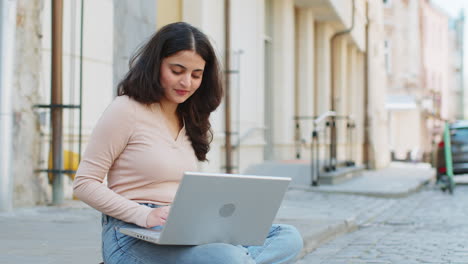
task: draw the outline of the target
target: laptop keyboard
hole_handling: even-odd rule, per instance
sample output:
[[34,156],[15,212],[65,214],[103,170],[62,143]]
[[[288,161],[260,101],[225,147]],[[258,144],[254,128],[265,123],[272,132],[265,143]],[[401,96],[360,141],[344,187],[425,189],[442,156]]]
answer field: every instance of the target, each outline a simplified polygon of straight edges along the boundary
[[[161,234],[162,230],[145,229],[141,229],[137,231],[142,236],[145,236],[155,238],[159,238]],[[144,237],[140,237],[142,238]]]

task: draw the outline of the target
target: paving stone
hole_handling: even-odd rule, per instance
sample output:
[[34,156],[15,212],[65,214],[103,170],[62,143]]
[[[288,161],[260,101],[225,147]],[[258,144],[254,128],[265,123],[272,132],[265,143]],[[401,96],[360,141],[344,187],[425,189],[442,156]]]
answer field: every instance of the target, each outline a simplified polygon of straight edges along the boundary
[[[382,213],[363,225],[357,230],[342,237],[327,243],[318,248],[315,252],[319,252],[323,263],[333,263],[337,262],[344,263],[403,263],[407,264],[416,263],[468,263],[468,212],[466,205],[468,204],[468,186],[457,186],[454,195],[448,195],[433,187],[429,186],[417,193],[394,202]],[[313,259],[315,251],[304,257],[304,260]],[[327,251],[330,246],[334,250]],[[337,247],[343,247],[338,252]],[[316,263],[314,262],[302,262],[306,263]]]

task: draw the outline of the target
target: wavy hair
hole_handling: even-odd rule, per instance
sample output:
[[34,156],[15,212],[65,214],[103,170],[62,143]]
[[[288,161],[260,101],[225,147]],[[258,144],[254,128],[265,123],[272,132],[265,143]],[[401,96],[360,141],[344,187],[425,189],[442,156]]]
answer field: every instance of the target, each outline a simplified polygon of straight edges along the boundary
[[165,26],[153,35],[147,43],[140,47],[130,61],[129,70],[124,78],[118,85],[118,96],[126,95],[141,103],[148,105],[160,101],[165,93],[160,83],[160,71],[162,60],[180,51],[187,50],[193,50],[205,60],[205,66],[200,86],[194,94],[178,106],[177,113],[185,122],[186,131],[191,141],[192,146],[199,161],[206,161],[206,155],[210,148],[209,145],[213,138],[209,116],[220,105],[223,95],[223,89],[219,62],[214,50],[207,36],[198,29],[185,22],[177,22]]

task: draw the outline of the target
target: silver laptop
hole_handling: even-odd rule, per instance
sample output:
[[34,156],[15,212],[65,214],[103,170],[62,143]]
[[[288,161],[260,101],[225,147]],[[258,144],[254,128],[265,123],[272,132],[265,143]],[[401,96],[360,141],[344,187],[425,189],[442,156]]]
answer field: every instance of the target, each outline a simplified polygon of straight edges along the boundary
[[182,180],[178,189],[165,225],[162,229],[157,230],[137,227],[133,228],[120,228],[121,233],[154,243],[162,245],[197,245],[211,243],[227,243],[235,245],[262,245],[267,235],[283,199],[291,178],[225,174],[185,172]]

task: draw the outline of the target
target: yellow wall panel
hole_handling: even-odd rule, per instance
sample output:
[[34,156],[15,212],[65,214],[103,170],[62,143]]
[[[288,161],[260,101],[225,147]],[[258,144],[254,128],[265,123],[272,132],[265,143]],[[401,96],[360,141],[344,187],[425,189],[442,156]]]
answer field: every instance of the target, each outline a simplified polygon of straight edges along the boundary
[[157,15],[156,22],[157,29],[158,29],[165,25],[182,20],[182,0],[158,0],[157,3]]

